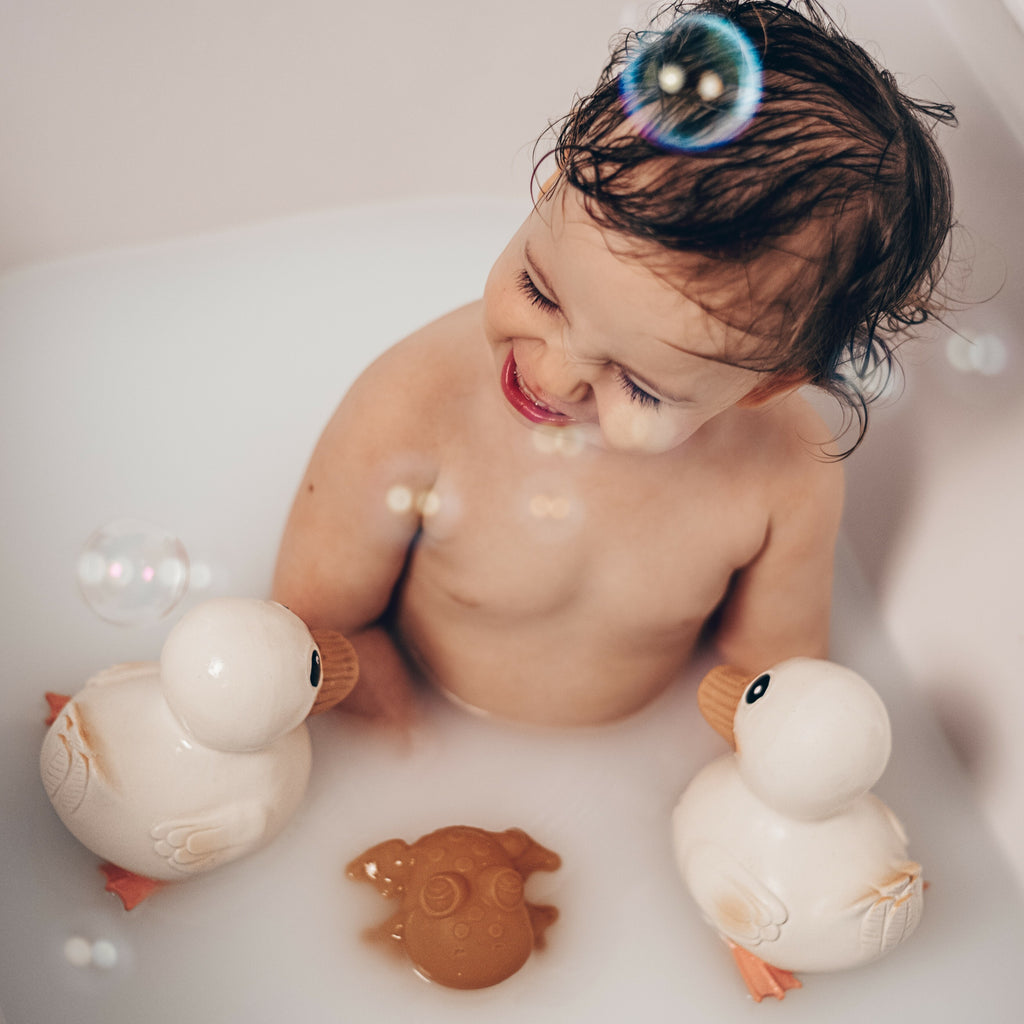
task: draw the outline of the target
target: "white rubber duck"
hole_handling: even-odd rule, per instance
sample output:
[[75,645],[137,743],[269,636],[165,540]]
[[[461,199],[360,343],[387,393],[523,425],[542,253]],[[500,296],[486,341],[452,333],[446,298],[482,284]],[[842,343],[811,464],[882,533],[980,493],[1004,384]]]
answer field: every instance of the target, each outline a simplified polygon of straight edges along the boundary
[[339,633],[312,634],[298,617],[274,601],[229,598],[209,601],[189,611],[169,633],[158,662],[120,664],[99,673],[72,699],[47,694],[54,717],[41,747],[40,766],[44,787],[59,817],[80,842],[106,860],[107,888],[118,893],[129,910],[163,883],[188,878],[252,852],[270,841],[285,825],[304,795],[311,768],[311,742],[304,721],[309,713],[333,706],[353,688],[359,672],[354,650]]
[[755,677],[724,666],[711,671],[701,683],[697,698],[704,716],[736,749],[706,766],[688,786],[674,810],[671,829],[680,873],[704,915],[729,945],[752,996],[759,1002],[766,994],[782,999],[787,989],[801,987],[793,973],[837,970],[868,963],[891,951],[913,932],[921,917],[923,889],[921,866],[907,858],[907,839],[901,824],[883,802],[868,792],[886,768],[891,748],[890,724],[885,706],[873,688],[857,673],[832,662],[804,658],[788,660]]

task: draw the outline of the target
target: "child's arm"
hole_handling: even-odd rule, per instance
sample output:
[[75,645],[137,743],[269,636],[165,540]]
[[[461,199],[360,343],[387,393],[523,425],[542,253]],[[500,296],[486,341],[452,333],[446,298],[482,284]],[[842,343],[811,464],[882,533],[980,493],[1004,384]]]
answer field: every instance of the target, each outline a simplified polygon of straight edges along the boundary
[[349,709],[396,719],[405,719],[410,709],[410,669],[380,624],[421,523],[415,500],[433,484],[434,469],[425,419],[417,415],[417,348],[407,342],[389,351],[358,379],[339,407],[318,442],[296,496],[281,542],[273,585],[273,598],[288,606],[310,626],[342,630],[355,647],[360,660],[360,681],[344,705]]
[[793,656],[826,657],[828,652],[834,553],[843,504],[843,475],[841,465],[803,457],[800,473],[788,475],[775,497],[765,542],[754,560],[738,572],[726,600],[715,642],[726,661],[754,673]]

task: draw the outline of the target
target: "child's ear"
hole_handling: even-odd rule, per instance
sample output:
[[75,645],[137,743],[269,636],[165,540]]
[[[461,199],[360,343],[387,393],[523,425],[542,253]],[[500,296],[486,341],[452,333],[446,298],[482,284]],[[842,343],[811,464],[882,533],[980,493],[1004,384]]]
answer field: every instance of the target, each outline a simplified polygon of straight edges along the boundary
[[806,374],[799,371],[794,372],[774,374],[765,378],[737,403],[742,408],[755,408],[765,403],[769,400],[783,395],[798,388],[807,382]]

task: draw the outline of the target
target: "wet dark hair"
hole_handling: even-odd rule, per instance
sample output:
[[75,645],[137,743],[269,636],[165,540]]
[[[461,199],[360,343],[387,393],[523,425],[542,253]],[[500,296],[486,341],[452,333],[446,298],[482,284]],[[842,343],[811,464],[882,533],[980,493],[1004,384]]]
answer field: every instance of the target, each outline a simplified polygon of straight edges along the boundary
[[[815,1],[707,0],[672,4],[655,19],[655,27],[692,11],[722,16],[743,30],[759,55],[763,71],[763,98],[751,122],[738,137],[718,147],[671,153],[630,127],[620,97],[618,78],[641,43],[634,31],[620,39],[594,90],[557,125],[554,155],[564,179],[582,194],[588,213],[603,227],[664,249],[695,255],[701,295],[690,295],[717,317],[765,341],[759,357],[736,364],[803,379],[838,398],[855,417],[860,429],[850,454],[866,434],[869,399],[855,378],[893,370],[895,347],[908,330],[940,312],[938,285],[948,262],[953,216],[950,173],[932,134],[938,123],[956,124],[951,105],[913,100],[901,92],[893,76],[843,33]],[[751,303],[744,312],[715,302],[713,282],[732,271],[751,281]],[[785,286],[773,287],[771,298],[755,301],[757,259],[767,268],[782,266]]]

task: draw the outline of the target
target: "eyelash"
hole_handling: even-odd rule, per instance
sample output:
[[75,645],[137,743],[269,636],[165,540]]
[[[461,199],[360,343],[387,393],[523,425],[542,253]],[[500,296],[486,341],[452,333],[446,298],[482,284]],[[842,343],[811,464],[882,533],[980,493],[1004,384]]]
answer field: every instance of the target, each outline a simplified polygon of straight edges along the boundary
[[[547,312],[555,312],[559,309],[558,305],[546,296],[539,290],[526,269],[521,269],[518,276],[518,284],[520,289],[526,296],[531,304]],[[619,369],[616,374],[620,384],[627,393],[631,399],[643,407],[656,408],[662,404],[660,399],[646,391],[634,382],[623,370]]]
[[518,284],[521,290],[527,297],[531,304],[547,312],[554,312],[558,310],[558,305],[542,293],[537,287],[526,269],[522,269],[518,276]]
[[617,373],[618,380],[631,399],[643,407],[656,408],[662,404],[660,399],[646,391],[629,378],[623,370],[619,369]]

